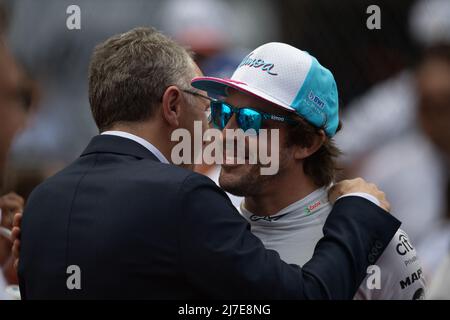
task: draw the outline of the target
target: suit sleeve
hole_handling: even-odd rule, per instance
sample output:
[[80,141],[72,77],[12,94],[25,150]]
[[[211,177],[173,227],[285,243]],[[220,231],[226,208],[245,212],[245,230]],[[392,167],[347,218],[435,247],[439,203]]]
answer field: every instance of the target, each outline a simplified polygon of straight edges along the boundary
[[[251,233],[249,224],[241,217],[224,192],[209,179],[194,173],[185,180],[179,192],[180,205],[178,209],[180,222],[178,232],[180,267],[187,281],[201,292],[208,298],[237,299],[351,299],[365,275],[367,266],[372,263],[368,257],[376,260],[394,235],[400,224],[397,220],[369,201],[356,197],[346,197],[337,202],[324,227],[324,236],[317,246],[313,257],[303,268],[283,262],[276,251],[265,249],[261,241]],[[371,252],[377,246],[379,253]]]

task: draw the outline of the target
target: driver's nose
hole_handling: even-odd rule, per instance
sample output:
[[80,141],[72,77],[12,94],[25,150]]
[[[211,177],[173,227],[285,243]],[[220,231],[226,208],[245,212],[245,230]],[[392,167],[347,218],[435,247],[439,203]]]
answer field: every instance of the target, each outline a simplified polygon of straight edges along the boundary
[[[225,129],[234,130],[238,129],[237,119],[237,115],[235,114],[234,113],[224,128],[222,133],[222,140],[225,146],[229,144],[231,142],[227,140],[227,135]],[[232,136],[234,137],[234,135]],[[232,139],[234,140],[234,138]]]

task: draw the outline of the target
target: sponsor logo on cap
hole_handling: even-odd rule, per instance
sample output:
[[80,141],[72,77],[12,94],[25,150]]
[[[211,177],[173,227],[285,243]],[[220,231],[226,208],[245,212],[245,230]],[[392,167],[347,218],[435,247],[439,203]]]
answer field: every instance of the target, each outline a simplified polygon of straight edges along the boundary
[[316,105],[321,108],[323,108],[325,104],[322,100],[311,91],[310,91],[308,96],[309,100],[310,100]]
[[252,58],[253,52],[252,52],[244,58],[242,62],[239,64],[238,68],[245,66],[252,67],[258,69],[260,68],[260,70],[274,76],[277,76],[278,74],[271,71],[275,66],[273,63],[269,63],[264,61],[263,59],[257,58]]

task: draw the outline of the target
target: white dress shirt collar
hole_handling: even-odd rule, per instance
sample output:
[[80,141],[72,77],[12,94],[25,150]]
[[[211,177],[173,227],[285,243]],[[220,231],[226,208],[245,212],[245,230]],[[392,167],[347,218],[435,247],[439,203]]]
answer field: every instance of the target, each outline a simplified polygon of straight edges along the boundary
[[163,163],[169,164],[169,162],[165,156],[152,144],[146,140],[142,138],[127,132],[121,131],[116,131],[118,130],[114,131],[106,131],[101,133],[101,135],[112,135],[130,139],[138,143],[147,149],[153,154]]

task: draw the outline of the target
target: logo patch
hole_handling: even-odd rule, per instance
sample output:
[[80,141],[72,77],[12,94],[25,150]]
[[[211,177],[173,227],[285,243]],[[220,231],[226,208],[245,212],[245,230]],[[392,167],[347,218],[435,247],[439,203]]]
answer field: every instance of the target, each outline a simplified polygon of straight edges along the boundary
[[409,286],[413,284],[414,282],[419,280],[422,276],[422,269],[418,269],[417,271],[413,273],[409,276],[404,279],[406,280],[401,280],[400,283],[401,289],[404,289]]
[[311,101],[317,106],[322,109],[324,109],[323,108],[325,104],[322,100],[311,91],[310,90],[308,97],[310,101]]
[[304,208],[304,212],[307,214],[311,214],[315,211],[317,210],[325,204],[324,201],[320,200],[317,201],[308,205]]
[[403,234],[400,234],[398,238],[398,243],[396,246],[396,250],[399,255],[405,255],[409,252],[414,250],[414,247],[411,245],[407,236]]
[[269,63],[264,61],[264,60],[257,58],[252,58],[250,57],[254,54],[252,53],[248,54],[239,65],[238,68],[245,66],[256,68],[256,69],[261,68],[262,71],[274,76],[277,76],[278,74],[271,71],[275,66],[273,63]]

